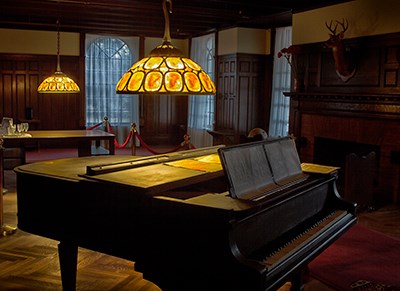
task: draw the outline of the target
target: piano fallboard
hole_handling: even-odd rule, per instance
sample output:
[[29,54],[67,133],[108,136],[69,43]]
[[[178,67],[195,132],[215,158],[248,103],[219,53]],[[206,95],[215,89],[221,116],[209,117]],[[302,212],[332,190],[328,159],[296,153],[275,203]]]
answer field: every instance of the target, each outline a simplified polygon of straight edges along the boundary
[[[223,172],[215,168],[211,171],[172,166],[164,161],[160,164],[146,164],[145,168],[124,169],[116,172],[105,172],[93,177],[87,173],[87,166],[127,162],[127,156],[103,156],[65,159],[35,163],[17,167],[18,227],[25,231],[60,241],[59,251],[63,285],[64,290],[74,290],[76,282],[76,264],[73,268],[78,246],[135,261],[135,268],[164,290],[230,290],[271,290],[291,279],[295,286],[301,286],[300,274],[307,264],[356,222],[355,205],[343,200],[337,192],[335,184],[336,177],[331,175],[312,175],[306,180],[259,201],[249,201],[232,198],[229,194]],[[152,184],[147,180],[152,170],[156,178]],[[308,236],[296,240],[298,233],[308,233]],[[292,245],[282,252],[280,246]],[[319,226],[309,226],[322,221]],[[139,174],[146,173],[146,179]]]

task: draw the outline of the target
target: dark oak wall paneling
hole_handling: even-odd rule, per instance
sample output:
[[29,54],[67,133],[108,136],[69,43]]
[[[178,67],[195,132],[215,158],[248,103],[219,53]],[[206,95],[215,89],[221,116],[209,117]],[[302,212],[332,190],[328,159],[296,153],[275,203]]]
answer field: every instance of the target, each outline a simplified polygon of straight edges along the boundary
[[239,144],[241,136],[247,136],[248,132],[255,127],[268,128],[271,81],[269,70],[272,68],[272,63],[271,56],[247,54],[233,54],[218,56],[218,88],[216,98],[216,118],[215,131],[211,132],[214,138],[214,144]]
[[188,115],[188,96],[185,95],[177,96],[145,95],[140,96],[140,134],[145,143],[153,145],[167,144],[174,146],[180,144],[183,140],[183,136],[186,132],[186,128]]
[[396,33],[351,39],[343,39],[347,50],[346,55],[350,64],[356,68],[356,72],[353,78],[346,82],[339,79],[335,71],[335,66],[331,49],[327,48],[323,43],[318,43],[301,45],[299,59],[305,86],[304,92],[331,93],[354,93],[358,94],[362,93],[369,94],[399,94],[400,90],[399,83],[400,79],[399,72],[399,53],[398,49],[400,41],[400,34]]
[[[37,88],[41,81],[56,71],[56,56],[32,55],[18,55],[0,54],[0,104],[2,105],[0,109],[0,116],[12,117],[16,122],[28,119],[26,112],[27,108],[32,108],[33,115],[30,121],[33,128],[40,129],[79,129],[84,127],[84,109],[82,106],[83,91],[77,94],[38,94]],[[80,72],[80,66],[79,57],[61,56],[61,67],[62,71],[75,80],[83,90],[84,86]]]
[[[371,147],[378,149],[376,176],[374,182],[374,190],[377,200],[399,202],[400,198],[400,33],[345,40],[348,56],[356,68],[355,76],[346,82],[341,81],[336,74],[334,63],[331,51],[321,43],[302,45],[300,58],[304,74],[304,91],[286,93],[291,99],[290,130],[297,138],[301,160],[305,162],[314,162],[317,154],[316,140],[322,138],[335,141],[336,146],[340,140],[343,145],[354,144],[358,147],[347,150],[356,152],[360,146],[364,148]],[[328,152],[333,155],[341,149],[332,147]],[[353,179],[357,173],[346,173],[348,179]]]

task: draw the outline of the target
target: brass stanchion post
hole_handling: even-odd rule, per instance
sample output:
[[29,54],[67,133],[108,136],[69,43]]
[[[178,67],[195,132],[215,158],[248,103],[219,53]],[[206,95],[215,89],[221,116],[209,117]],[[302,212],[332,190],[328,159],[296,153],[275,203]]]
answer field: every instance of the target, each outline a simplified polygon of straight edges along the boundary
[[106,116],[104,116],[103,121],[105,125],[105,131],[109,133],[110,133],[110,125],[108,119],[108,117]]
[[135,156],[136,154],[136,125],[137,124],[133,123],[131,125],[131,130],[133,135],[132,138],[132,156]]
[[181,148],[185,149],[183,150],[188,150],[192,148],[191,139],[191,138],[189,134],[185,134],[183,137],[184,139],[182,143],[180,144]]
[[[104,116],[103,119],[104,127],[104,131],[108,133],[110,133],[110,126],[109,121],[107,116]],[[110,149],[111,145],[109,143],[111,142],[105,142],[103,143],[104,149],[105,147],[108,151]]]

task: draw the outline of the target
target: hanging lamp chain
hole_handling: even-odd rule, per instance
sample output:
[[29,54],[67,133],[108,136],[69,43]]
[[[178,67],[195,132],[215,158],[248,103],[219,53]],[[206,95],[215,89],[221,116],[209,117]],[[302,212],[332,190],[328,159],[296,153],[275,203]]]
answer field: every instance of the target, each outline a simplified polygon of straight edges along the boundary
[[[170,31],[169,13],[172,13],[172,0],[163,0],[163,10],[165,21],[165,29],[164,34],[163,41],[169,43],[171,42]],[[170,6],[168,10],[167,8],[167,2],[169,2]]]
[[57,19],[57,70],[55,71],[60,72],[61,72],[60,63],[60,38],[59,19]]

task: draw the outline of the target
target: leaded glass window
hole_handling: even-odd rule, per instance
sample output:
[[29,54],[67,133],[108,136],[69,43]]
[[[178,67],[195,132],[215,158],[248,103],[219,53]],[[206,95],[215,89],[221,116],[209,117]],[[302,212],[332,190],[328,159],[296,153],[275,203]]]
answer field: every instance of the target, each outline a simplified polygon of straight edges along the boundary
[[124,125],[131,124],[133,119],[133,100],[132,95],[126,94],[116,94],[115,87],[120,78],[130,67],[134,62],[133,54],[127,44],[122,39],[111,37],[97,37],[90,42],[87,46],[86,53],[86,119],[87,127],[101,122],[106,115],[109,119],[111,124],[116,125]]

